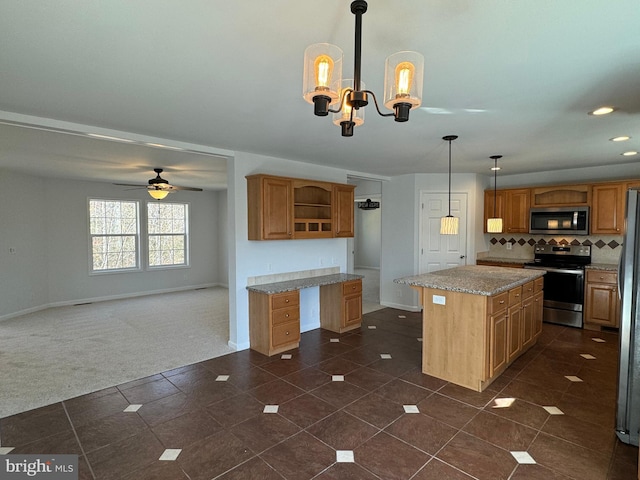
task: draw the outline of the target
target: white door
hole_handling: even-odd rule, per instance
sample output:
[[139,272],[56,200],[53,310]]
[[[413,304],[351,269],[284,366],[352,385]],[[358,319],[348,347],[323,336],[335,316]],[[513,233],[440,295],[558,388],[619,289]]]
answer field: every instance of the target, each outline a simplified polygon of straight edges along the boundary
[[440,235],[440,218],[449,214],[448,193],[433,193],[421,192],[420,237],[420,251],[419,273],[427,273],[466,264],[467,214],[467,193],[451,193],[451,215],[459,218],[459,233],[455,235]]

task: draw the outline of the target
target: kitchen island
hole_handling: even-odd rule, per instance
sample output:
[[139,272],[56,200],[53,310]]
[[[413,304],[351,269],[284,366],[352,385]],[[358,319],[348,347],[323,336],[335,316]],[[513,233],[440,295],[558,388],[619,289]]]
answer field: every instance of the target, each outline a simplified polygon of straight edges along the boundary
[[489,385],[517,358],[535,344],[542,328],[542,296],[544,271],[487,266],[462,266],[431,273],[395,279],[395,283],[409,285],[418,291],[423,309],[423,330],[422,369],[423,373],[481,392]]

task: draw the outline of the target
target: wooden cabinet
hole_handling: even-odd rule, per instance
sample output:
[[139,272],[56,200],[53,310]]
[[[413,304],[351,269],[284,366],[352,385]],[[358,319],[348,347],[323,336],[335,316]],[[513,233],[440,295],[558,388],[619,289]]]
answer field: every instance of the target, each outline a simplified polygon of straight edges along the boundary
[[514,189],[505,191],[505,206],[504,233],[528,233],[529,229],[530,189]]
[[337,237],[354,237],[354,193],[355,187],[350,185],[334,185],[333,189],[334,195],[334,209],[333,207],[335,230],[334,235]]
[[609,183],[605,184],[597,184],[592,186],[591,228],[591,234],[611,234],[622,235],[624,226],[625,192],[623,183]]
[[249,296],[250,342],[251,348],[265,355],[270,356],[299,346],[300,336],[299,291],[294,291],[271,294],[266,294],[250,291]]
[[542,332],[543,314],[543,284],[544,280],[542,277],[534,280],[533,313],[533,328],[534,338],[537,339]]
[[509,291],[509,304],[507,318],[508,331],[507,354],[508,362],[511,362],[517,358],[522,350],[522,307],[521,302],[522,288],[521,286]]
[[346,282],[320,286],[320,318],[321,328],[340,333],[361,327],[362,317],[362,281],[359,279]]
[[488,305],[489,337],[489,366],[486,378],[491,378],[499,374],[506,368],[508,361],[507,345],[508,343],[508,319],[507,312],[509,297],[508,291],[490,298]]
[[619,314],[620,304],[617,286],[617,272],[594,270],[586,270],[585,304],[584,321],[586,327],[590,324],[602,326],[619,327]]
[[248,185],[248,240],[276,240],[293,238],[293,190],[291,180],[283,178],[264,176],[247,177]]
[[558,185],[542,187],[535,187],[531,189],[531,207],[549,207],[572,206],[586,206],[590,205],[590,185],[586,184],[577,184],[573,185]]
[[355,186],[259,174],[247,176],[248,220],[248,240],[259,240],[306,239],[316,238],[354,237],[354,192]]
[[333,236],[333,185],[329,183],[308,181],[304,180],[293,180],[293,186],[294,206],[293,208],[294,238],[329,238]]
[[484,233],[487,233],[487,220],[490,218],[503,218],[503,229],[505,225],[504,221],[505,215],[505,192],[502,190],[495,192],[495,211],[494,208],[494,190],[486,190],[484,193],[484,224],[483,228]]

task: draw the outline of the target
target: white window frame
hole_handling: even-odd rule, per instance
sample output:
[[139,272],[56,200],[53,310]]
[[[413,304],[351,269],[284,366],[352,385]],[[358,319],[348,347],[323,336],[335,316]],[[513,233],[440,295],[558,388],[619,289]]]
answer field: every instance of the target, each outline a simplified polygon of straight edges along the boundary
[[[146,249],[145,256],[145,262],[148,270],[175,269],[190,267],[190,204],[186,202],[166,202],[150,201],[146,203],[145,216],[145,236],[146,240],[145,245]],[[150,224],[149,207],[158,205],[161,206],[174,205],[183,206],[185,211],[184,226],[184,232],[163,233],[150,233]],[[151,265],[151,237],[156,236],[164,236],[183,236],[184,256],[184,262],[177,264],[165,264]]]
[[[88,198],[87,205],[87,220],[88,238],[89,242],[88,247],[89,259],[88,266],[90,275],[99,275],[130,272],[139,272],[142,270],[141,261],[141,233],[140,204],[139,200],[121,199],[97,198]],[[136,210],[136,230],[135,234],[128,233],[122,234],[92,233],[91,201],[103,202],[133,203]],[[97,237],[124,237],[135,236],[135,267],[98,269],[94,269],[94,262],[93,257],[94,253],[93,246],[93,239]]]

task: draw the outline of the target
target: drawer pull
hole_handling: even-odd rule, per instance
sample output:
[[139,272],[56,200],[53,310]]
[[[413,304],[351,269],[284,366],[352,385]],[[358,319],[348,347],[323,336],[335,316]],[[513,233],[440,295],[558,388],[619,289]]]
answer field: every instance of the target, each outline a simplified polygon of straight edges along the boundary
[[286,319],[287,318],[290,316],[287,312],[287,314],[285,314]]
[[356,286],[352,286],[352,290],[355,290],[356,288]]
[[284,334],[289,335],[289,331],[285,331],[287,332]]
[[499,301],[499,304],[504,304],[505,302],[506,301],[503,300]]
[[517,297],[521,296],[520,295],[519,293],[514,295]]

